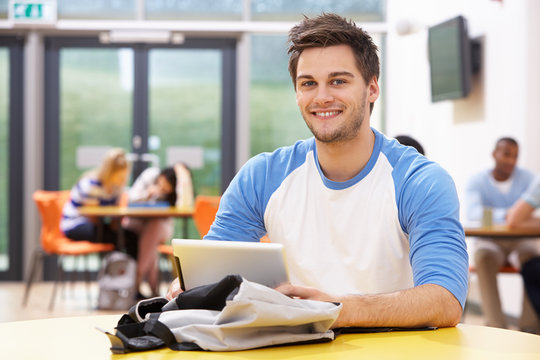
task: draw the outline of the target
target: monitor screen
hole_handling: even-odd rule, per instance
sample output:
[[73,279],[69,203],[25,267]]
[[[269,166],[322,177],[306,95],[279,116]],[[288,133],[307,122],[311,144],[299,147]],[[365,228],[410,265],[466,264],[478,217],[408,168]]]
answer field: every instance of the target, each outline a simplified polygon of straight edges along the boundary
[[467,96],[470,93],[472,72],[471,45],[468,35],[467,26],[465,18],[461,16],[457,17],[436,25],[429,28],[428,33],[428,45],[431,79],[431,93],[433,102],[462,98]]

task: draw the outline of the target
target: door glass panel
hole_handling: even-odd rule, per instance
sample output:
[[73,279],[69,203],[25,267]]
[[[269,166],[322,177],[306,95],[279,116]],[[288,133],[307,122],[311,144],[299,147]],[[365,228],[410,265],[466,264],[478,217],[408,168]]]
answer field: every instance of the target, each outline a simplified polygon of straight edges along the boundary
[[6,271],[9,267],[9,249],[8,226],[8,170],[9,148],[8,124],[9,112],[8,103],[9,105],[9,93],[8,89],[9,83],[9,52],[7,48],[0,48],[0,271]]
[[312,137],[311,133],[305,124],[298,109],[293,85],[288,70],[287,39],[286,35],[251,35],[251,51],[251,85],[250,108],[250,147],[252,156],[265,151],[272,151],[281,146],[292,145],[297,139]]
[[[61,48],[60,53],[60,93],[59,97],[60,107],[60,189],[70,189],[83,173],[99,165],[107,149],[111,147],[120,147],[130,151],[130,143],[132,131],[133,75],[133,50],[125,48],[115,49],[87,48]],[[73,261],[76,259],[69,259],[64,263],[64,270],[71,271],[82,265]],[[90,258],[90,270],[97,270],[100,264],[97,255]]]
[[[221,157],[221,77],[222,59],[220,50],[208,49],[151,49],[149,57],[149,148],[151,153],[158,156],[161,168],[179,161],[186,163],[192,170],[195,194],[217,195],[220,191]],[[189,236],[197,238],[198,234],[190,224]]]
[[83,172],[98,165],[103,157],[95,155],[93,159],[81,156],[82,150],[103,149],[110,147],[121,147],[129,151],[132,131],[133,58],[133,50],[125,48],[120,49],[76,48],[62,48],[60,54],[60,189],[70,189]]

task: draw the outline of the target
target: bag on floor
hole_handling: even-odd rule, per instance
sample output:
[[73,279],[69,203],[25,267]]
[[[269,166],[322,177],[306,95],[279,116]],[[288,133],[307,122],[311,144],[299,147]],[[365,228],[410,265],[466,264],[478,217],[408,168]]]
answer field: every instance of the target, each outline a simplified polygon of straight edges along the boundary
[[323,342],[332,341],[335,333],[329,329],[338,316],[342,306],[334,303],[309,300],[293,299],[265,286],[248,281],[237,275],[229,275],[217,283],[198,287],[182,293],[169,302],[164,298],[156,298],[140,301],[126,314],[119,321],[115,335],[105,332],[111,342],[113,354],[154,349],[166,346],[174,350],[193,350],[230,351],[250,349],[283,344]]
[[136,303],[136,295],[137,291],[136,286],[136,261],[126,253],[115,251],[105,256],[102,262],[101,268],[98,274],[98,284],[99,288],[98,305],[98,309],[107,310],[127,310]]

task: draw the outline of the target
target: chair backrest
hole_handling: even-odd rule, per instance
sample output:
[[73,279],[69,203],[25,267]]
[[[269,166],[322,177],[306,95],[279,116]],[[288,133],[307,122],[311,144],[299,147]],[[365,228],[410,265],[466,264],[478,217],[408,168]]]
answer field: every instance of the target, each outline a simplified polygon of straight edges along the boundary
[[60,191],[49,191],[39,190],[33,193],[33,197],[38,209],[42,223],[40,238],[41,245],[44,251],[48,253],[55,253],[60,243],[68,241],[60,230],[60,222],[62,214],[62,210],[65,203],[69,198],[70,190]]
[[196,227],[202,239],[209,231],[211,226],[214,221],[216,214],[218,210],[221,197],[219,196],[214,196],[198,195],[195,200],[193,219]]

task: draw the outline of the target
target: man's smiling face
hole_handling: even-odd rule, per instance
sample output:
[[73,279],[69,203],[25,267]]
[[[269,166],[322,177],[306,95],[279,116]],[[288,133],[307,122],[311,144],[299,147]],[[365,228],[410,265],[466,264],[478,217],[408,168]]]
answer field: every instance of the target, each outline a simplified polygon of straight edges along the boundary
[[296,100],[305,121],[317,140],[327,143],[347,141],[357,136],[364,120],[369,118],[369,103],[374,101],[378,96],[378,87],[376,93],[370,89],[356,65],[352,49],[347,45],[338,45],[322,48],[309,48],[304,50],[300,56],[297,67],[296,88]]

